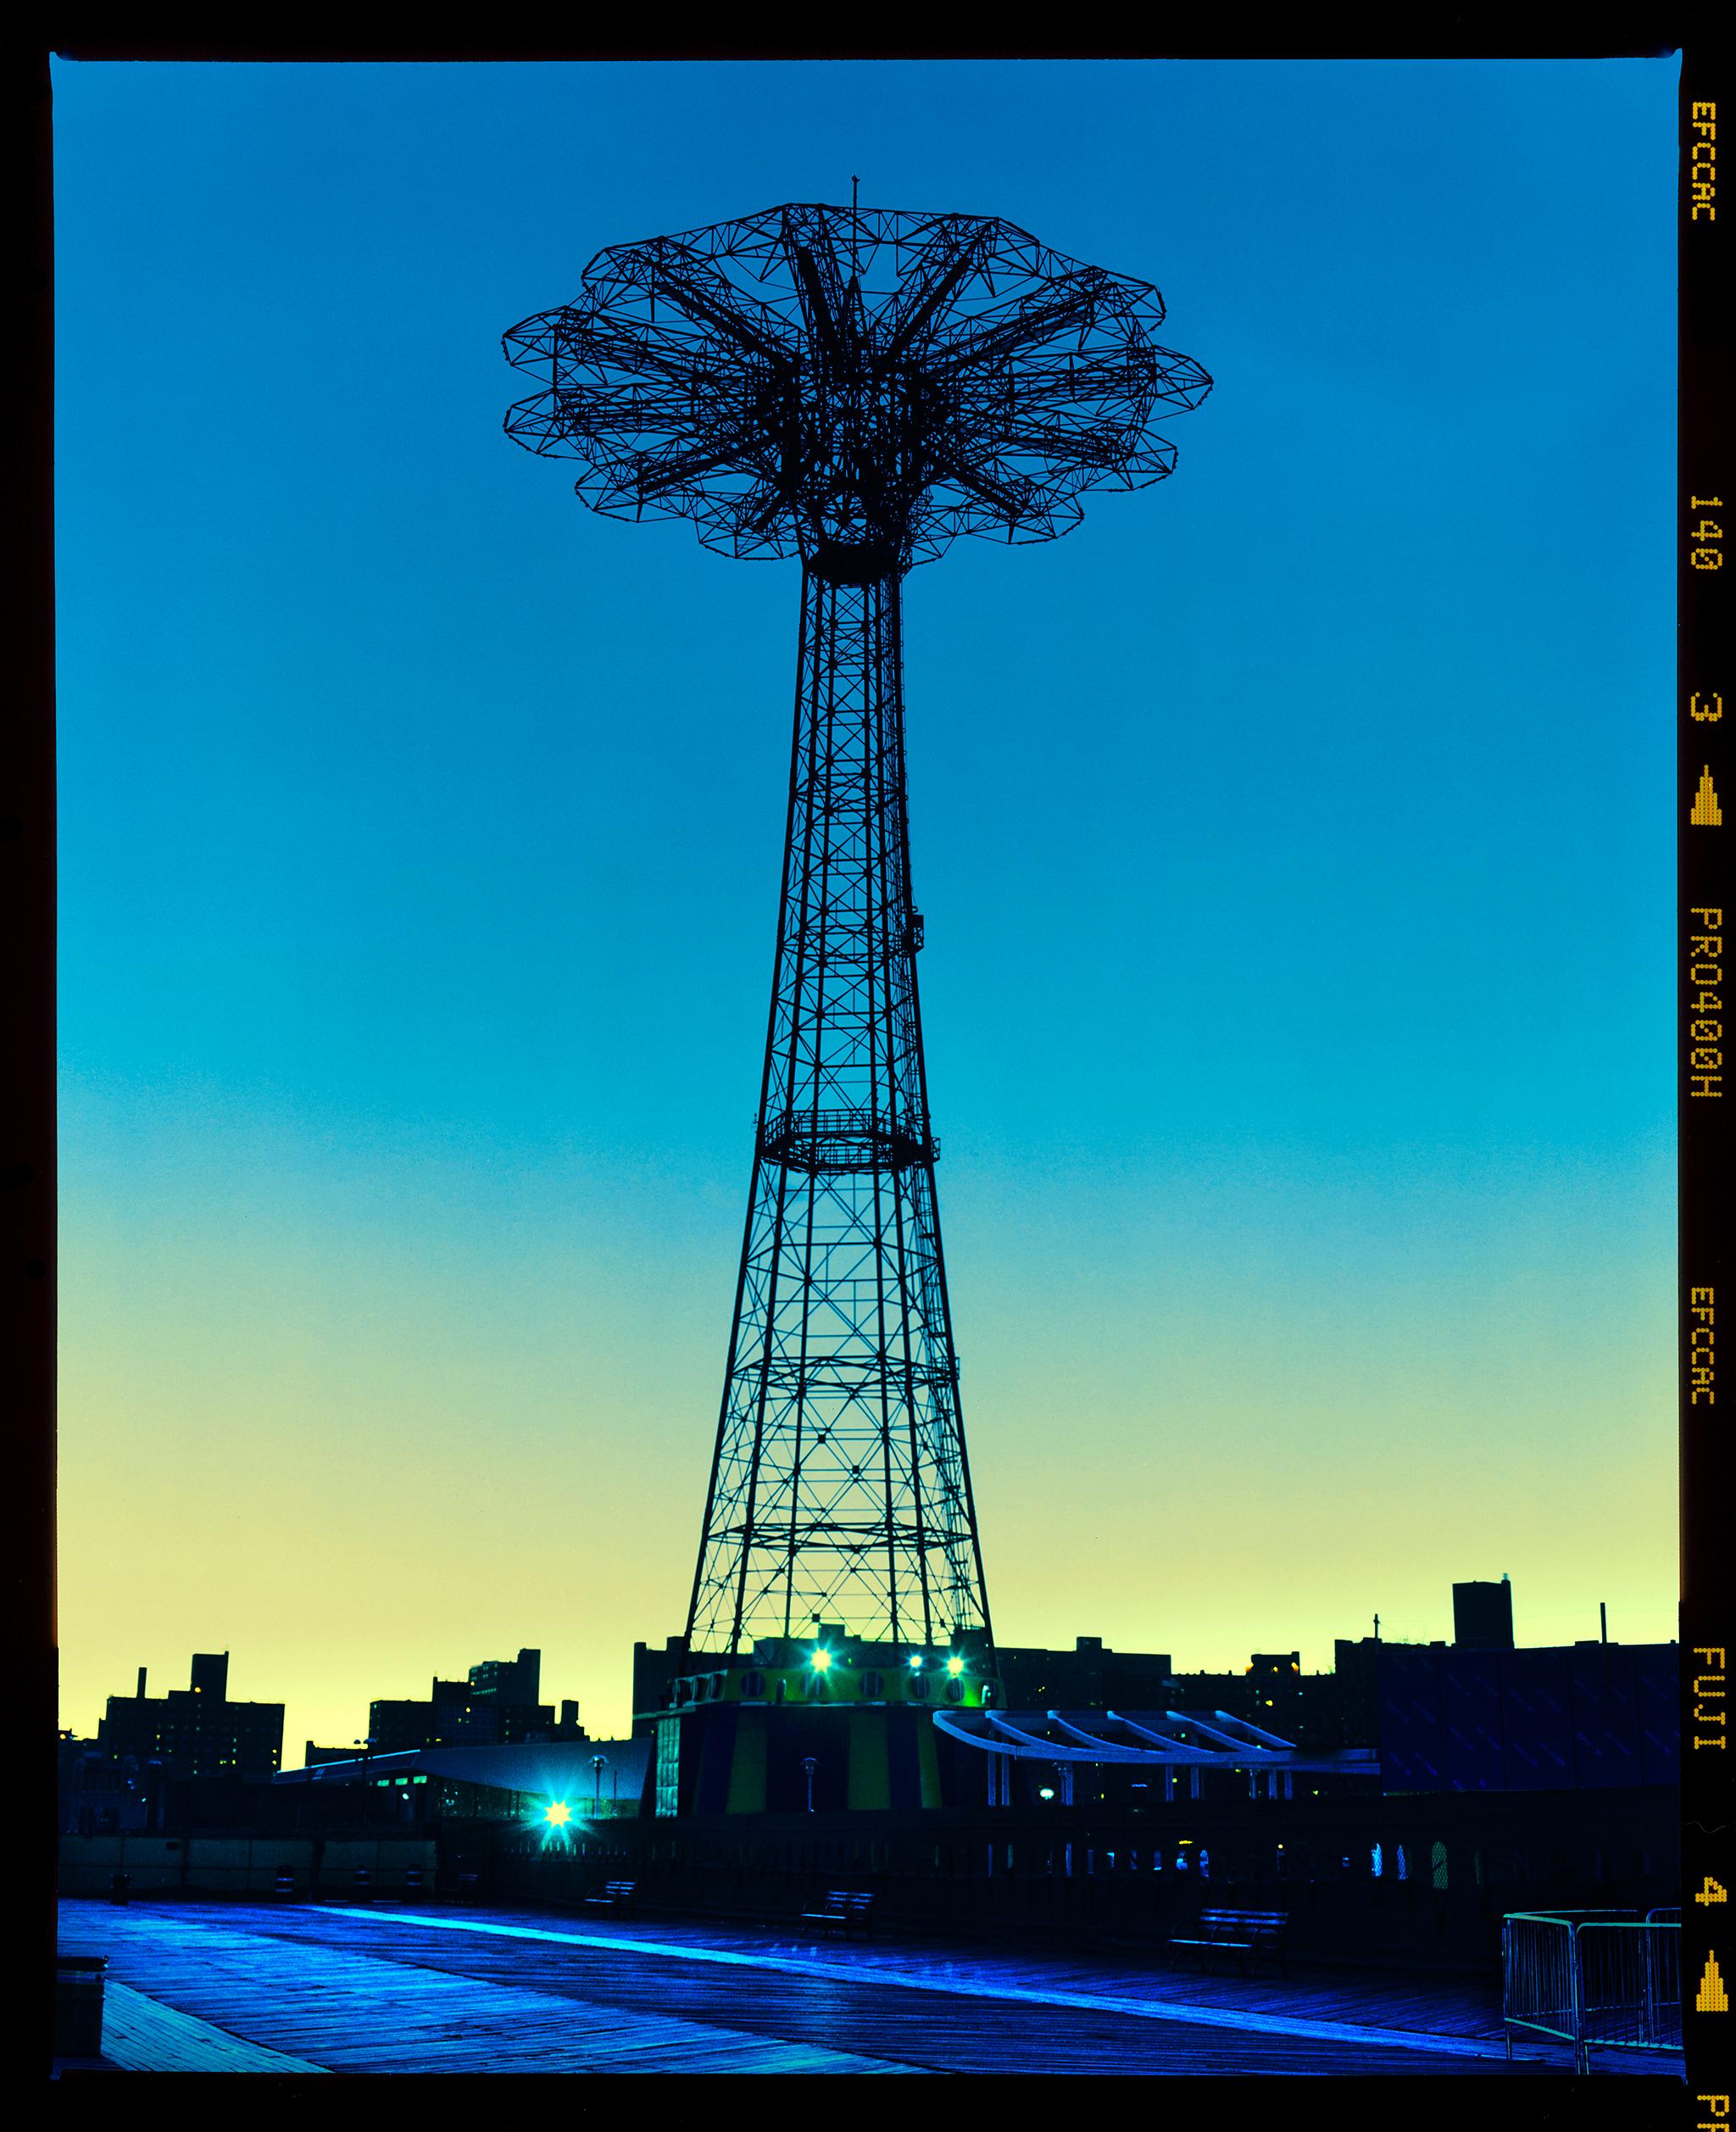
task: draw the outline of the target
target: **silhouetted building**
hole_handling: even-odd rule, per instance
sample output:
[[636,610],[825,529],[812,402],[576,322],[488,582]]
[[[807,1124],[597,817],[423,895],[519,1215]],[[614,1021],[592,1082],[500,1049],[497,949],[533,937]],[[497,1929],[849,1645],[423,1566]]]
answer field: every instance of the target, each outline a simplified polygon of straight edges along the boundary
[[1412,1792],[1652,1789],[1679,1784],[1678,1652],[1674,1644],[1625,1645],[1589,1640],[1569,1646],[1516,1647],[1512,1639],[1511,1584],[1505,1576],[1498,1582],[1460,1582],[1452,1585],[1455,1639],[1410,1644],[1373,1637],[1335,1644],[1336,1671],[1349,1744],[1378,1745],[1383,1790],[1396,1795]]
[[562,1701],[558,1720],[554,1705],[537,1701],[540,1674],[540,1651],[521,1648],[516,1661],[486,1661],[470,1667],[466,1680],[433,1679],[427,1701],[384,1699],[370,1702],[366,1747],[374,1754],[393,1754],[433,1747],[500,1745],[586,1740],[576,1700]]
[[1511,1583],[1504,1574],[1499,1583],[1470,1581],[1453,1584],[1454,1645],[1461,1647],[1513,1650],[1514,1645]]
[[1163,1709],[1168,1701],[1172,1669],[1169,1654],[1116,1652],[1097,1637],[1077,1637],[1071,1650],[999,1645],[995,1653],[1004,1706],[1010,1709]]
[[1387,1791],[1570,1790],[1673,1786],[1679,1783],[1678,1652],[1676,1645],[1625,1645],[1590,1641],[1567,1646],[1517,1648],[1383,1645],[1378,1659],[1379,1745],[1383,1787]]
[[1249,1664],[1238,1672],[1178,1673],[1171,1683],[1170,1707],[1208,1717],[1215,1709],[1248,1722],[1309,1750],[1328,1751],[1348,1745],[1372,1745],[1372,1730],[1360,1739],[1345,1730],[1338,1679],[1333,1673],[1302,1673],[1299,1651],[1251,1654]]
[[687,1645],[684,1634],[669,1636],[659,1650],[639,1640],[633,1644],[632,1710],[635,1732],[649,1728],[654,1723],[656,1714],[670,1706],[673,1680],[686,1671]]
[[469,1696],[472,1701],[492,1699],[502,1703],[531,1707],[538,1705],[540,1682],[540,1650],[521,1648],[515,1661],[485,1661],[469,1668]]
[[1355,1639],[1338,1639],[1334,1644],[1335,1704],[1340,1728],[1340,1745],[1374,1746],[1379,1739],[1380,1655],[1388,1649],[1444,1650],[1448,1648],[1444,1639],[1435,1639],[1426,1645],[1398,1643],[1374,1636]]
[[153,1700],[145,1695],[146,1668],[139,1669],[137,1691],[133,1698],[109,1697],[97,1736],[101,1745],[116,1756],[135,1756],[142,1767],[155,1762],[164,1776],[176,1779],[270,1777],[281,1765],[284,1705],[229,1701],[226,1695],[228,1653],[194,1655],[189,1687]]

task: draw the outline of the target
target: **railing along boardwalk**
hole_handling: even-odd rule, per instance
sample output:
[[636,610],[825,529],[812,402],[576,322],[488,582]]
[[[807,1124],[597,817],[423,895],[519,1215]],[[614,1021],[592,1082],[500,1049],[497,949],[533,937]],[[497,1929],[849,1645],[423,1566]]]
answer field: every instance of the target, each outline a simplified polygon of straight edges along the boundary
[[[678,1943],[679,1926],[620,1924],[575,1915],[422,1912],[311,1906],[108,1906],[67,1904],[68,1942],[109,1954],[112,1978],[261,2046],[337,2071],[893,2071],[899,2070],[1205,2073],[1508,2074],[1500,2041],[1396,2031],[1390,1998],[1374,2011],[1387,2024],[1359,2029],[1344,2020],[1344,2000],[1323,1989],[1283,2005],[1205,2003],[1198,1982],[1119,1966],[982,1958],[973,1950],[909,1951],[833,1942],[827,1951],[772,1939],[732,1950],[711,1934]],[[1185,1982],[1192,2004],[1166,1999]],[[1332,2007],[1337,2021],[1301,2010]]]
[[1679,1912],[1672,1907],[1640,1918],[1631,1912],[1543,1911],[1509,1914],[1503,1922],[1503,2020],[1510,2048],[1516,2033],[1554,2040],[1571,2049],[1576,2071],[1590,2071],[1594,2050],[1666,2059],[1683,2051]]

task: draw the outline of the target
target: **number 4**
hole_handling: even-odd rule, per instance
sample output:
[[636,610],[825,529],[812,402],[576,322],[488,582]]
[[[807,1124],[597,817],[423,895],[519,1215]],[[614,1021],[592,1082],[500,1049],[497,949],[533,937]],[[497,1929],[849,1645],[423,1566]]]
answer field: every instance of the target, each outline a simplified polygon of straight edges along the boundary
[[1728,1899],[1727,1892],[1723,1886],[1710,1876],[1706,1876],[1704,1880],[1702,1890],[1692,1898],[1696,1904],[1706,1905],[1726,1902]]

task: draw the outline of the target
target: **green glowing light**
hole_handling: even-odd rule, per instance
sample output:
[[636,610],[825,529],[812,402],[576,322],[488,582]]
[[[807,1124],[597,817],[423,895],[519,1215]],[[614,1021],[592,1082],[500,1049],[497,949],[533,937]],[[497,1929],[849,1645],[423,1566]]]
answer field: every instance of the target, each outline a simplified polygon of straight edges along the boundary
[[571,1819],[571,1810],[565,1801],[554,1801],[545,1810],[544,1817],[549,1823],[557,1828],[565,1827]]
[[965,1661],[960,1656],[955,1655],[949,1657],[947,1663],[947,1670],[949,1674],[954,1677],[960,1675],[964,1669]]
[[816,1671],[822,1672],[828,1670],[832,1662],[831,1653],[823,1647],[815,1650],[812,1655],[810,1662]]

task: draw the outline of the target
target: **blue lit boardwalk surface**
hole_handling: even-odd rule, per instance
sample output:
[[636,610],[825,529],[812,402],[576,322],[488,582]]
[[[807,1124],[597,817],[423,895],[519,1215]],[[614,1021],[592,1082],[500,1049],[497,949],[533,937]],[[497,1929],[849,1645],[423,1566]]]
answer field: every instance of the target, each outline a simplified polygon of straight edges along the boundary
[[[208,2023],[214,2070],[240,2070],[232,2051],[252,2047],[332,2072],[966,2072],[1370,2074],[1521,2074],[1550,2070],[1538,2060],[1509,2068],[1487,1991],[1449,1981],[1284,1979],[1155,1969],[1150,1962],[881,1944],[816,1944],[779,1933],[691,1923],[595,1922],[575,1913],[226,1904],[135,1905],[62,1904],[62,1946],[108,1954],[113,1982],[192,2020],[164,2035],[183,2070]],[[123,2062],[138,2068],[148,2036]]]

